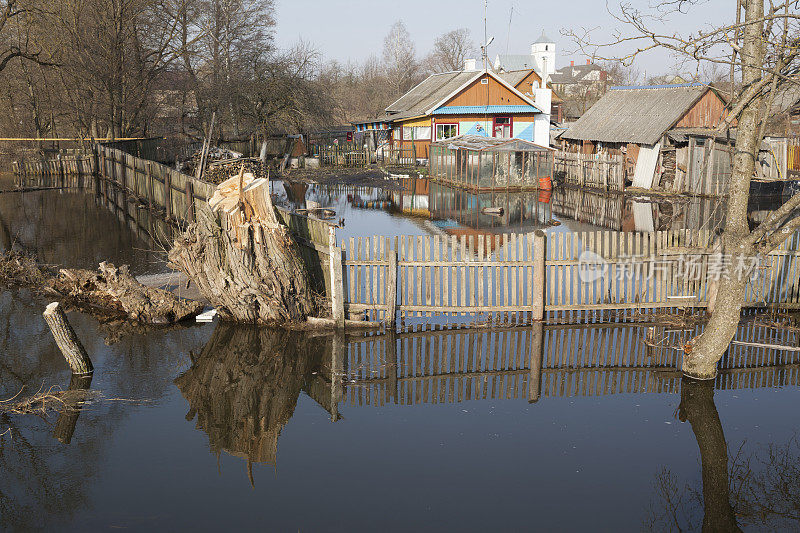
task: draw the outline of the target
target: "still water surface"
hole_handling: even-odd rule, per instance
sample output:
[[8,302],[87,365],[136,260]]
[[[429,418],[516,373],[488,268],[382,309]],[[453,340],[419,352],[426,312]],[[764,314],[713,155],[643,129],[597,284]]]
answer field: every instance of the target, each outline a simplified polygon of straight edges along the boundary
[[[309,336],[212,324],[143,332],[115,330],[74,312],[69,316],[96,365],[91,387],[104,395],[83,408],[68,446],[51,437],[56,417],[0,415],[0,458],[0,529],[85,531],[123,528],[135,531],[172,530],[346,531],[401,530],[685,531],[726,522],[724,501],[731,501],[740,526],[749,530],[798,530],[799,396],[796,353],[760,360],[755,368],[735,370],[712,391],[681,380],[669,367],[669,358],[650,354],[640,345],[645,328],[614,326],[610,335],[598,326],[571,329],[568,343],[547,330],[542,376],[530,372],[530,334],[508,331],[475,335],[440,332],[407,332],[388,342],[370,343],[356,337]],[[44,192],[0,195],[3,241],[36,253],[46,262],[89,268],[101,260],[130,263],[137,275],[164,271],[163,255],[85,193]],[[0,398],[69,383],[69,372],[40,315],[45,302],[24,291],[5,290],[0,296]],[[393,209],[356,208],[345,192],[334,199],[351,236],[368,224],[370,234],[394,227],[399,234],[471,226],[457,223],[425,225],[433,218]],[[633,217],[604,206],[614,224],[632,224]],[[561,223],[549,232],[586,224],[552,213]],[[534,210],[518,227],[543,224]],[[720,476],[718,466],[730,455],[729,474]],[[785,491],[766,495],[776,485]]]

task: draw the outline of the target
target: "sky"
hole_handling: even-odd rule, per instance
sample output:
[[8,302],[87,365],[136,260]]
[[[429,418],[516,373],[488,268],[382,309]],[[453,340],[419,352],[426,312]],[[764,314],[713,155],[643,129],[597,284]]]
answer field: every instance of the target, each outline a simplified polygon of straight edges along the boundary
[[[328,59],[361,61],[373,54],[380,55],[383,39],[394,21],[403,20],[416,44],[417,55],[422,56],[429,51],[436,36],[459,27],[469,28],[476,43],[482,41],[484,30],[484,0],[406,0],[400,1],[350,0],[276,0],[277,16],[276,39],[278,46],[285,48],[302,39],[311,43]],[[619,24],[609,15],[606,0],[563,0],[559,2],[536,0],[489,0],[487,34],[496,38],[488,50],[491,58],[500,53],[524,54],[530,52],[530,44],[540,36],[543,30],[557,44],[557,67],[568,65],[571,60],[585,64],[585,57],[575,53],[575,47],[560,31],[565,28],[596,28],[593,34],[600,38],[608,38]],[[685,34],[696,31],[713,22],[733,19],[736,0],[699,0],[700,5],[693,8],[689,15],[673,16],[662,29]],[[650,53],[638,60],[637,69],[648,76],[674,71],[675,61],[664,53]],[[657,0],[625,0],[644,10]],[[618,7],[620,0],[609,0],[608,6]],[[509,19],[513,6],[513,15],[509,32]]]

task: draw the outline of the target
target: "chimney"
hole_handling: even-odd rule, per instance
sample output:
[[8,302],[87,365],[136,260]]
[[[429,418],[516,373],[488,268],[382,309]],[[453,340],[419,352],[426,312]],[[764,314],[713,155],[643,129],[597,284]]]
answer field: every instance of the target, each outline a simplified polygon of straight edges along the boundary
[[586,61],[586,65],[590,65],[591,63],[590,64],[590,59],[587,59]]
[[476,65],[477,60],[475,59],[465,59],[464,62],[464,71],[475,71],[477,70]]
[[574,61],[575,60],[571,61],[571,66],[574,67],[575,63]]

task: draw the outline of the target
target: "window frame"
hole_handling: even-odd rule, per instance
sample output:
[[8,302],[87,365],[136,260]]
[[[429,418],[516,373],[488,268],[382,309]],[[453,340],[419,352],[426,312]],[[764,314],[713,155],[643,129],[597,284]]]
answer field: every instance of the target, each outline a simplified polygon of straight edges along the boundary
[[[460,124],[457,122],[435,122],[435,131],[434,133],[435,137],[435,141],[439,141],[458,136],[459,132]],[[439,126],[451,126],[455,127],[455,134],[451,137],[439,137]]]
[[[499,138],[507,138],[505,137],[498,137],[496,133],[496,129],[498,125],[497,120],[500,119],[508,119],[509,133],[509,139],[513,138],[514,132],[514,123],[513,116],[495,116],[492,120],[492,137]],[[500,124],[504,126],[507,124]]]

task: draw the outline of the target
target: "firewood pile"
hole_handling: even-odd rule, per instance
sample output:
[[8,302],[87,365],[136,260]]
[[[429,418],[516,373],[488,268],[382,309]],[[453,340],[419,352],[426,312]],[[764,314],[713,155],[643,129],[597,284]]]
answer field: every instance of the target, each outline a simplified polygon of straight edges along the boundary
[[[202,178],[206,182],[218,184],[228,179],[231,175],[235,175],[244,163],[246,171],[257,177],[266,177],[266,170],[258,158],[244,158],[241,153],[226,149],[214,147],[210,149],[206,155],[206,163]],[[179,163],[178,170],[185,174],[196,175],[198,167],[202,158],[202,150],[197,150],[190,158]]]

